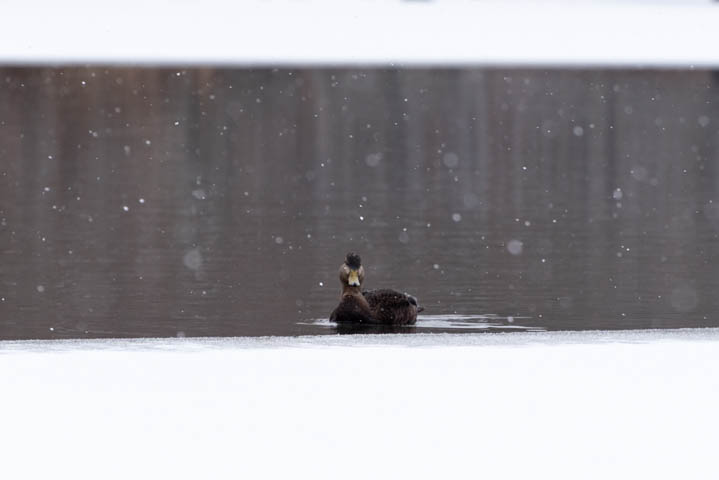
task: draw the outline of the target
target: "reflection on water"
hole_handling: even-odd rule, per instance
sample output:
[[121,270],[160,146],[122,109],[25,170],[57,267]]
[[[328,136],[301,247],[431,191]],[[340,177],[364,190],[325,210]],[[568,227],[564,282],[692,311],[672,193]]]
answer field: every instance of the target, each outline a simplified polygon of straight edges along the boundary
[[522,318],[520,325],[546,329],[651,328],[719,325],[719,280],[714,267],[719,254],[719,85],[713,72],[482,69],[430,70],[321,69],[281,70],[114,68],[0,68],[0,338],[38,338],[136,336],[273,335],[332,332],[302,320],[326,317],[339,299],[337,268],[348,250],[360,251],[367,268],[366,288],[394,288],[414,294],[426,308],[425,320],[454,314],[436,329],[449,331],[477,312],[495,312],[499,318]]
[[332,322],[325,318],[319,318],[299,323],[303,325],[312,325],[320,329],[329,329],[338,333],[406,333],[448,331],[462,332],[489,331],[497,332],[508,331],[543,331],[542,327],[524,326],[518,323],[529,318],[527,317],[501,317],[493,314],[461,315],[453,315],[441,314],[439,315],[418,315],[416,324],[411,326],[352,325],[339,324]]

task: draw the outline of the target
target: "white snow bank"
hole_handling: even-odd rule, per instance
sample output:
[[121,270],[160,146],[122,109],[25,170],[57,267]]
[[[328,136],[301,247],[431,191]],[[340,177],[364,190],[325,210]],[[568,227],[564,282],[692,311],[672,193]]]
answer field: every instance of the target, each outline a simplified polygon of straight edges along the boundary
[[719,399],[719,329],[671,331],[439,335],[336,336],[287,338],[184,339],[0,342],[0,444],[3,478],[609,478],[713,478]]
[[565,65],[719,67],[719,5],[708,1],[549,2],[545,1],[371,1],[289,0],[232,2],[220,0],[197,2],[177,0],[129,1],[113,4],[84,0],[44,1],[4,3],[0,32],[0,64],[111,63],[269,65],[355,65],[359,64],[446,65]]

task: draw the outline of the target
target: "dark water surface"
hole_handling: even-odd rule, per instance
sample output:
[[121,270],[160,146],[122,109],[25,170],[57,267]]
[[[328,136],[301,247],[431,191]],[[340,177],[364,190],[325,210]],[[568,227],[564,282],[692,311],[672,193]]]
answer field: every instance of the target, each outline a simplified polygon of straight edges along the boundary
[[708,71],[668,71],[467,69],[451,70],[285,70],[113,68],[0,68],[0,339],[31,338],[325,334],[337,331],[325,320],[340,295],[336,271],[348,249],[362,253],[367,272],[366,287],[393,287],[416,295],[427,309],[414,332],[513,329],[608,329],[719,326],[719,77]]

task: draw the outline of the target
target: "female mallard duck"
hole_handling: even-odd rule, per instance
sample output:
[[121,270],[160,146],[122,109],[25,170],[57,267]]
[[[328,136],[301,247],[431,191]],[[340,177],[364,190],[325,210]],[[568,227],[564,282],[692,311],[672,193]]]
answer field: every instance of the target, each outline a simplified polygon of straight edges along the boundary
[[382,325],[412,325],[416,323],[417,313],[422,311],[414,297],[389,289],[362,291],[361,286],[364,279],[364,272],[359,255],[349,252],[339,270],[339,276],[342,287],[340,302],[331,315],[330,320],[339,324],[355,323]]

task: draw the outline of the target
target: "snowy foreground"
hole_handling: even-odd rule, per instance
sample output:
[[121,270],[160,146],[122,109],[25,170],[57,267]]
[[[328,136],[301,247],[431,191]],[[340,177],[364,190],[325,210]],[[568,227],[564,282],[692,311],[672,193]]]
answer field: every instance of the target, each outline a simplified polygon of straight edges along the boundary
[[3,478],[465,478],[716,478],[716,441],[719,435],[719,329],[669,331],[439,335],[345,336],[270,338],[0,342],[0,446]]
[[709,0],[445,0],[429,1],[327,0],[248,0],[237,2],[226,0],[189,1],[185,0],[129,0],[115,4],[88,0],[40,1],[3,3],[0,33],[0,64],[114,64],[268,66],[325,65],[350,65],[455,66],[459,65],[598,66],[706,68],[719,66],[719,5]]

